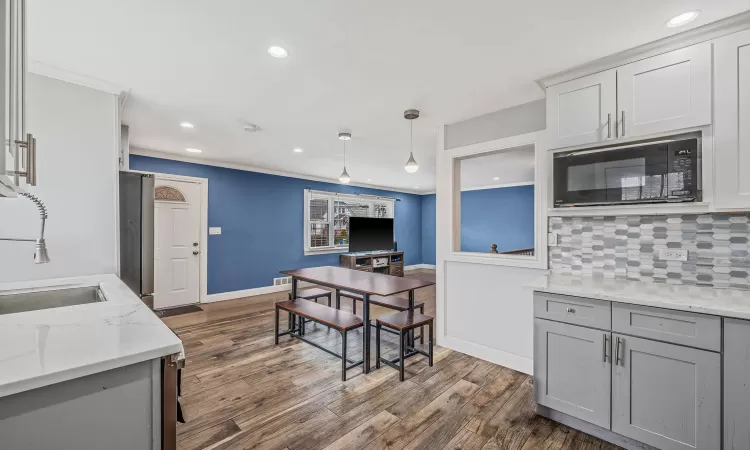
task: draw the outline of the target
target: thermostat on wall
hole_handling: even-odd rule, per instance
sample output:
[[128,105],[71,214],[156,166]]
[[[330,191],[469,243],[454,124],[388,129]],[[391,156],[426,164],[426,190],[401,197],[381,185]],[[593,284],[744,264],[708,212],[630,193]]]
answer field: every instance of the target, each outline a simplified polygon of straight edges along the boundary
[[220,235],[222,234],[222,230],[221,227],[209,227],[209,235]]

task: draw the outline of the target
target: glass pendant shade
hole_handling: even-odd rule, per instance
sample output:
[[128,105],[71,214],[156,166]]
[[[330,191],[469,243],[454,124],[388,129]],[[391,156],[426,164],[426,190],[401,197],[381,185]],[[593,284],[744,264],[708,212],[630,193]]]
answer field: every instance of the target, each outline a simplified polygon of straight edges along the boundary
[[418,164],[414,158],[413,153],[410,153],[410,157],[409,159],[405,165],[405,170],[409,173],[413,173],[417,172],[419,168]]
[[351,179],[346,169],[346,167],[344,167],[344,169],[342,173],[339,178],[340,182],[345,184],[349,183]]

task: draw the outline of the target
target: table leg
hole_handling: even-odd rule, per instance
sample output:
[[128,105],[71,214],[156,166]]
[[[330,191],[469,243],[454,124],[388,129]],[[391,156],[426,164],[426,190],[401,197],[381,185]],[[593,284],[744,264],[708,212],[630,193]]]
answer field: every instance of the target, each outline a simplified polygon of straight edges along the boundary
[[[408,332],[408,343],[407,347],[412,348],[414,348],[415,343],[414,342],[414,331],[413,329]],[[410,290],[409,293],[409,311],[413,313],[414,311],[414,290]]]
[[370,373],[370,334],[369,303],[370,297],[368,293],[363,293],[363,304],[362,315],[364,327],[363,328],[363,370],[365,374]]
[[[294,300],[297,298],[297,285],[298,281],[296,278],[292,277],[291,290],[291,299]],[[292,314],[290,311],[288,314],[288,329],[292,330]]]
[[339,289],[336,289],[336,300],[335,305],[336,309],[340,309],[341,303],[341,293]]

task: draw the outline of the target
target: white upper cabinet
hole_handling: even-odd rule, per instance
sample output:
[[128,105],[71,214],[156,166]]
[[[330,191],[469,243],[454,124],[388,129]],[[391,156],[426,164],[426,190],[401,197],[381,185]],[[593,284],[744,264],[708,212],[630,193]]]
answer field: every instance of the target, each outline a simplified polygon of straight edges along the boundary
[[547,127],[552,148],[570,147],[616,139],[643,136],[702,126],[711,124],[712,44],[707,42],[645,59],[613,69],[552,86],[547,88]]
[[554,148],[566,147],[598,142],[614,138],[615,134],[614,126],[616,107],[616,70],[613,69],[547,88],[547,127]]
[[706,42],[701,44],[681,49],[619,67],[617,71],[618,137],[630,137],[647,135],[711,124],[711,43]]
[[715,195],[714,201],[717,209],[750,209],[750,132],[750,30],[720,38],[715,41],[715,118],[714,129]]
[[15,196],[15,191],[36,185],[36,142],[26,129],[26,84],[27,62],[26,29],[26,0],[0,0],[0,30],[2,42],[0,59],[3,70],[0,70],[0,100],[3,106],[0,114],[1,126],[0,139],[4,144],[0,153],[0,197],[8,197]]

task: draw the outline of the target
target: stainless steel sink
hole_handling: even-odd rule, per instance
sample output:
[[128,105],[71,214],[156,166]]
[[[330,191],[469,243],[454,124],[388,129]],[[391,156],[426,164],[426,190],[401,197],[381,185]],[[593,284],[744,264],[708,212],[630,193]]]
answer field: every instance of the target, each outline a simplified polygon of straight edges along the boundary
[[35,292],[0,294],[0,315],[55,308],[92,303],[106,300],[98,286],[82,287],[48,290]]

